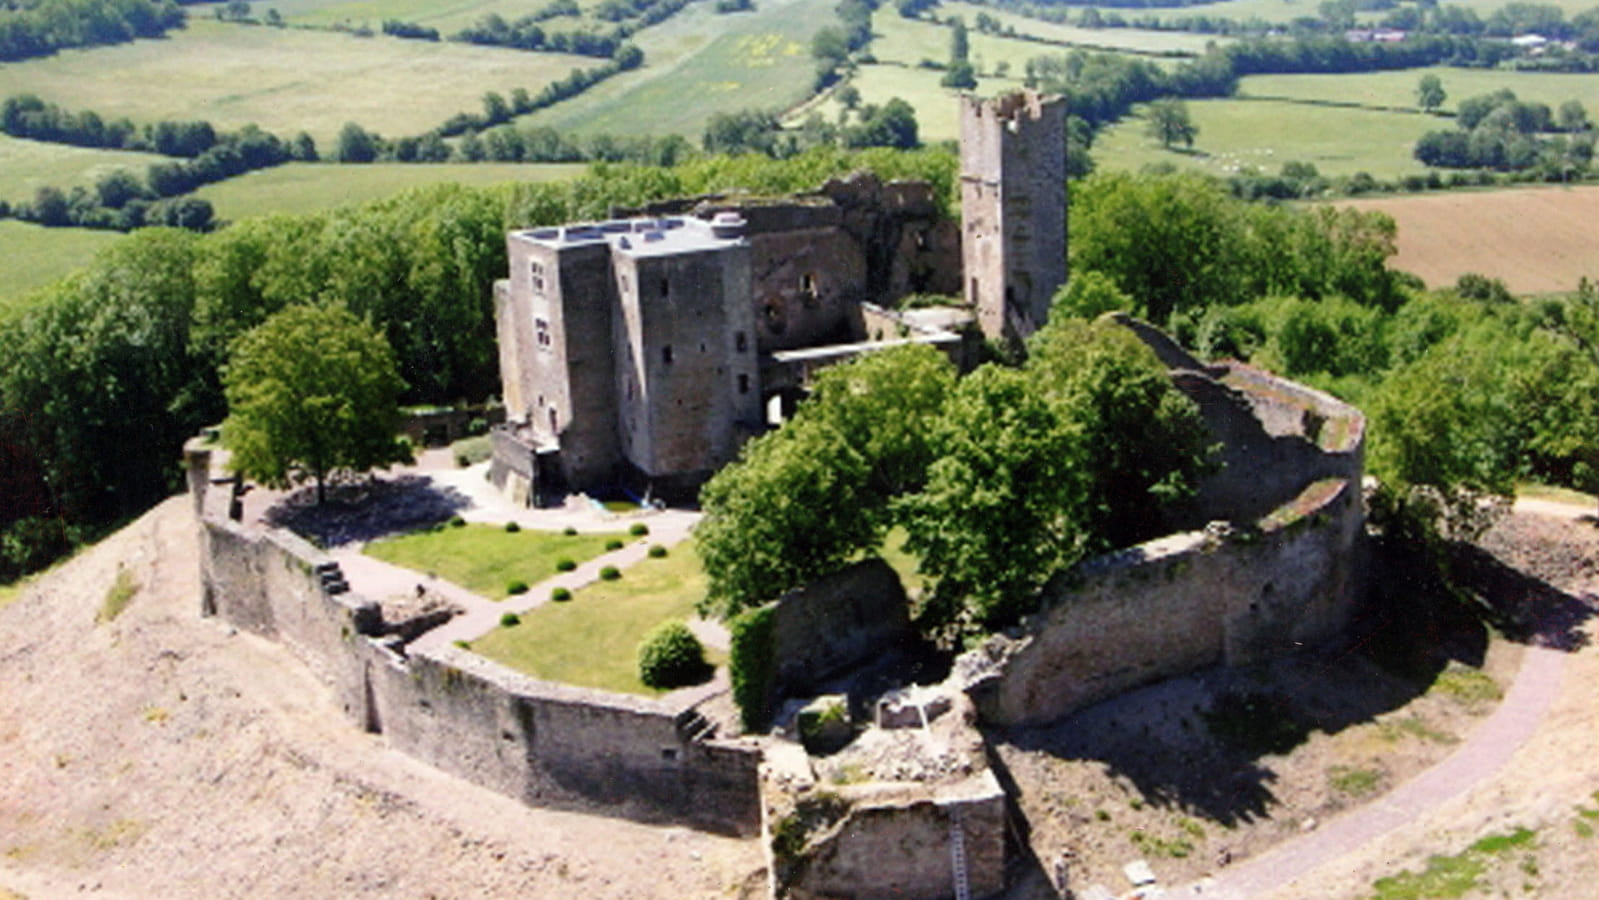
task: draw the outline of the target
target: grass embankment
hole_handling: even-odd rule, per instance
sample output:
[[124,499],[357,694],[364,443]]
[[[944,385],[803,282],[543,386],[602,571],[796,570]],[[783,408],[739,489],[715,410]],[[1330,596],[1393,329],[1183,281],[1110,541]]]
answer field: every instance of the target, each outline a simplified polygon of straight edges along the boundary
[[758,0],[754,12],[717,15],[711,2],[694,3],[667,21],[635,35],[634,40],[646,55],[642,68],[614,77],[579,96],[519,120],[578,134],[681,134],[697,144],[712,114],[750,109],[785,109],[808,97],[814,77],[814,63],[809,52],[811,38],[821,25],[833,21],[832,0]]
[[[637,677],[637,646],[654,627],[667,620],[694,618],[694,604],[705,595],[706,577],[690,542],[675,546],[666,558],[647,558],[624,570],[618,580],[597,582],[576,592],[570,601],[546,603],[522,616],[520,624],[500,628],[472,642],[472,651],[538,678],[619,692],[651,695],[663,693],[645,686]],[[708,660],[716,666],[726,662],[725,654],[707,647]]]
[[1158,141],[1148,136],[1142,108],[1101,134],[1093,148],[1094,161],[1104,169],[1137,171],[1149,165],[1167,164],[1225,177],[1248,167],[1275,175],[1286,161],[1312,162],[1324,176],[1352,175],[1363,171],[1384,180],[1427,171],[1412,155],[1414,144],[1423,134],[1441,127],[1439,118],[1419,114],[1260,100],[1206,100],[1187,103],[1199,136],[1191,153],[1162,148]]
[[218,217],[233,220],[271,213],[310,213],[344,205],[381,199],[413,187],[447,183],[485,186],[516,182],[544,182],[578,177],[586,168],[586,164],[522,164],[518,163],[432,164],[381,163],[362,165],[327,163],[293,163],[250,173],[200,189],[196,195],[212,203]]
[[122,233],[75,228],[51,228],[4,219],[0,224],[0,278],[0,320],[21,309],[28,293],[89,265],[96,252],[121,239]]
[[361,38],[339,33],[230,25],[198,19],[164,39],[66,51],[0,68],[0,96],[31,92],[72,109],[90,109],[104,116],[126,116],[138,122],[203,119],[226,131],[254,122],[267,131],[287,137],[303,130],[313,135],[321,152],[332,151],[339,128],[351,121],[389,137],[423,133],[457,113],[481,111],[483,93],[494,90],[506,95],[519,86],[534,92],[576,68],[598,66],[602,61],[579,56],[379,37]]
[[530,586],[557,574],[557,562],[565,558],[579,564],[604,552],[607,541],[630,539],[624,532],[568,535],[552,532],[524,531],[510,532],[496,526],[470,524],[411,534],[371,543],[364,550],[368,555],[412,570],[434,574],[487,598],[505,598],[509,584],[518,580]]

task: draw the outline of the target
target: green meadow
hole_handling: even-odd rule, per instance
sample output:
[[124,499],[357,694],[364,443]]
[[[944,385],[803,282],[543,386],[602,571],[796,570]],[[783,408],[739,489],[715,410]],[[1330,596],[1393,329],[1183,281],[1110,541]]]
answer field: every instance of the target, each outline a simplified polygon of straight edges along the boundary
[[[860,91],[862,104],[881,104],[896,97],[903,99],[915,108],[920,139],[925,143],[959,139],[959,127],[957,98],[960,92],[939,85],[943,72],[899,65],[861,65],[851,82]],[[975,93],[981,96],[990,96],[1022,86],[1021,79],[980,78]],[[826,100],[804,110],[796,119],[814,110],[830,121],[837,121],[843,106],[830,94]]]
[[98,179],[120,168],[125,168],[141,176],[150,163],[168,161],[159,155],[77,147],[15,138],[0,133],[0,199],[12,203],[31,199],[39,187],[50,186],[66,189],[80,185],[91,188]]
[[[264,15],[266,9],[275,9],[290,24],[322,27],[345,26],[351,27],[366,26],[379,31],[384,20],[395,19],[437,28],[446,36],[471,24],[487,14],[495,13],[510,21],[535,12],[548,4],[546,0],[457,0],[441,3],[436,0],[264,0],[253,5],[256,16]],[[575,29],[586,20],[563,16],[546,24],[561,30]],[[597,4],[591,0],[579,3],[584,9]]]
[[808,49],[814,32],[832,20],[832,0],[757,0],[755,12],[717,15],[710,0],[692,4],[672,18],[634,36],[645,55],[645,66],[611,79],[570,100],[520,120],[582,134],[682,134],[696,144],[713,114],[750,109],[789,109],[809,96],[815,68]]
[[51,228],[10,220],[0,220],[0,320],[21,307],[31,291],[55,281],[87,265],[99,250],[122,238],[119,232],[71,228]]
[[67,51],[48,57],[0,66],[0,96],[31,92],[72,109],[91,109],[107,116],[126,116],[140,122],[168,119],[204,119],[225,130],[252,123],[284,137],[306,130],[326,152],[344,123],[352,121],[390,137],[425,132],[458,112],[481,110],[483,93],[524,87],[533,92],[577,67],[591,67],[598,61],[584,57],[381,37],[360,38],[340,33],[234,25],[198,19],[165,39]]
[[1314,163],[1323,175],[1350,175],[1363,171],[1383,180],[1426,170],[1411,154],[1416,139],[1441,125],[1439,119],[1419,114],[1259,100],[1206,100],[1187,103],[1199,135],[1192,152],[1165,149],[1147,134],[1142,109],[1101,133],[1091,152],[1098,167],[1134,171],[1149,165],[1170,164],[1224,177],[1249,167],[1273,174],[1288,160]]
[[[1326,75],[1272,75],[1250,76],[1240,79],[1239,96],[1284,98],[1320,102],[1357,103],[1372,106],[1412,108],[1416,106],[1415,90],[1420,79],[1429,73],[1438,76],[1447,94],[1442,110],[1454,111],[1462,100],[1508,87],[1523,101],[1542,102],[1557,110],[1561,103],[1574,99],[1582,102],[1592,115],[1599,115],[1599,73],[1554,73],[1433,67],[1425,69]],[[1450,127],[1445,123],[1434,127]]]
[[383,198],[412,187],[448,183],[482,186],[517,182],[558,180],[577,176],[587,168],[584,164],[454,163],[426,164],[379,163],[364,165],[345,165],[329,163],[293,163],[250,173],[199,189],[195,195],[211,202],[219,218],[234,220],[276,212],[293,213],[313,212]]
[[[1091,29],[1049,22],[1024,16],[995,7],[963,2],[945,2],[936,9],[938,17],[960,16],[970,27],[979,13],[985,13],[1020,34],[1033,36],[1043,40],[1086,47],[1125,50],[1142,53],[1175,53],[1200,54],[1211,42],[1227,42],[1227,38],[1203,34],[1128,28],[1111,28]],[[1034,44],[1037,53],[1048,52],[1051,48]],[[888,9],[884,14],[898,15]]]

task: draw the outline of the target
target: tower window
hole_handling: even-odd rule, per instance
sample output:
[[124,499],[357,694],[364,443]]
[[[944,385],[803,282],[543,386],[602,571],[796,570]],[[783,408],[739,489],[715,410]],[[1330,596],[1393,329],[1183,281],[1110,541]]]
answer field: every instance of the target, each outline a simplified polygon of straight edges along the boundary
[[669,297],[669,282],[667,278],[663,277],[659,281],[660,295],[663,299]]
[[530,263],[530,273],[532,286],[532,290],[536,293],[541,295],[545,293],[544,267],[541,263],[535,261]]
[[749,376],[746,374],[739,374],[737,377],[738,390],[740,394],[747,394],[749,390],[750,384]]
[[550,333],[549,324],[545,319],[540,318],[535,320],[536,332],[536,340],[539,347],[548,349],[553,343]]
[[744,332],[740,331],[735,333],[735,343],[737,352],[745,352],[747,349],[747,338]]
[[672,364],[673,360],[673,351],[671,345],[664,345],[662,348],[662,358],[663,364],[668,365]]

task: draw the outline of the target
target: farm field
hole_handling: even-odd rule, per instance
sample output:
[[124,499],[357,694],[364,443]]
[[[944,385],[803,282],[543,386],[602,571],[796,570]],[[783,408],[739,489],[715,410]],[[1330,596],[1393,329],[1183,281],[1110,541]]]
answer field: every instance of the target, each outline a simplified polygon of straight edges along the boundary
[[1453,284],[1461,274],[1475,273],[1502,280],[1514,294],[1531,294],[1573,291],[1582,277],[1599,278],[1599,245],[1592,237],[1593,223],[1599,220],[1599,186],[1539,187],[1481,192],[1452,192],[1342,201],[1340,205],[1365,210],[1378,210],[1393,216],[1398,226],[1397,254],[1391,267],[1416,274],[1431,288]]
[[[288,23],[323,27],[364,25],[378,31],[385,19],[396,19],[438,28],[446,36],[471,24],[488,13],[497,13],[510,22],[546,6],[545,0],[452,0],[443,4],[436,0],[263,0],[255,4],[255,16],[264,15],[266,9],[275,9]],[[562,30],[577,27],[584,19],[563,16],[550,23]],[[200,14],[208,14],[215,4],[192,7]],[[583,8],[594,6],[594,2],[580,2]]]
[[1166,163],[1224,177],[1249,166],[1274,174],[1285,161],[1313,162],[1324,176],[1351,175],[1364,170],[1381,180],[1426,171],[1411,155],[1415,140],[1439,126],[1439,119],[1425,115],[1258,100],[1206,100],[1187,103],[1199,133],[1192,153],[1167,150],[1147,135],[1141,109],[1100,134],[1091,151],[1098,167],[1134,171],[1149,165]]
[[[924,60],[946,63],[950,54],[952,29],[927,19],[906,19],[889,4],[885,4],[873,16],[873,37],[869,49],[879,62],[899,63],[914,67]],[[979,72],[991,73],[999,62],[1006,62],[1019,76],[1028,58],[1059,54],[1064,49],[1023,40],[984,34],[969,27],[970,61]],[[943,7],[939,7],[941,17],[948,18]],[[974,17],[979,8],[972,6],[970,10]],[[935,83],[941,73],[933,71]]]
[[6,318],[32,290],[53,282],[87,265],[98,251],[118,241],[123,235],[119,232],[72,228],[51,228],[9,220],[0,220],[0,320]]
[[[979,13],[985,13],[1022,34],[1034,36],[1044,40],[1098,48],[1125,50],[1142,53],[1177,53],[1200,54],[1210,42],[1226,42],[1228,38],[1195,33],[1126,28],[1091,29],[1043,21],[993,7],[963,2],[941,3],[936,14],[943,19],[953,15],[962,17],[970,27]],[[1047,51],[1048,47],[1038,46],[1038,51]],[[889,9],[884,15],[898,15]]]
[[[1506,88],[1514,91],[1520,100],[1546,103],[1554,110],[1568,100],[1577,99],[1593,114],[1599,114],[1599,73],[1552,73],[1432,67],[1425,69],[1327,75],[1272,75],[1250,76],[1240,79],[1239,95],[1251,97],[1278,97],[1299,100],[1354,103],[1372,106],[1412,108],[1416,106],[1415,91],[1417,83],[1425,73],[1439,76],[1447,95],[1443,110],[1454,111],[1461,100]],[[1447,121],[1435,127],[1450,127]]]
[[[896,97],[903,99],[915,108],[920,140],[925,143],[959,139],[958,98],[960,92],[938,85],[943,73],[934,70],[896,65],[861,65],[851,81],[861,93],[862,104],[881,104]],[[978,78],[977,96],[993,96],[1006,90],[1022,87],[1020,78]],[[826,120],[836,122],[843,106],[830,95],[827,99],[802,111],[805,115],[812,111],[820,112]]]
[[528,181],[548,181],[575,177],[585,171],[585,164],[519,164],[515,163],[439,164],[373,164],[293,163],[250,173],[200,189],[195,195],[211,202],[219,218],[234,220],[271,213],[307,213],[384,198],[409,188],[432,184],[457,183],[478,186]]
[[388,136],[422,133],[459,112],[480,110],[483,93],[493,90],[506,94],[520,86],[533,91],[579,67],[592,67],[598,61],[584,57],[379,37],[365,39],[338,33],[222,24],[201,19],[165,39],[62,52],[54,56],[0,66],[0,96],[30,92],[73,109],[86,109],[145,122],[160,119],[204,119],[225,130],[252,123],[286,138],[304,129],[327,151],[344,123],[351,121]]
[[98,179],[120,168],[125,168],[141,176],[151,163],[168,161],[167,157],[151,154],[87,148],[20,139],[0,134],[0,199],[12,203],[32,199],[38,187],[53,186],[64,190],[80,185],[91,188]]
[[645,54],[645,66],[609,80],[575,98],[517,120],[581,134],[680,134],[697,143],[712,114],[749,109],[788,109],[808,97],[814,76],[814,64],[808,52],[813,32],[832,19],[832,0],[760,0],[754,12],[717,15],[709,2],[694,3],[674,17],[635,36],[635,41]]

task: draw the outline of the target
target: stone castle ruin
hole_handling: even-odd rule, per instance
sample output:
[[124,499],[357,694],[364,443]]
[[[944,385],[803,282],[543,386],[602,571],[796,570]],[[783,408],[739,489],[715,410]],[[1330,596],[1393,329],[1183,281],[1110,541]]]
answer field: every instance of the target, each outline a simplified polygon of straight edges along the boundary
[[[509,278],[496,284],[495,307],[507,425],[494,432],[493,481],[525,503],[548,506],[573,491],[628,492],[685,501],[750,438],[793,407],[811,370],[902,340],[933,342],[961,361],[971,348],[958,332],[973,313],[985,337],[1018,341],[1044,322],[1053,293],[1065,281],[1064,101],[1028,92],[989,102],[963,98],[961,175],[964,226],[944,218],[930,186],[921,182],[882,183],[867,174],[830,182],[811,194],[780,199],[716,198],[658,204],[633,217],[512,232],[508,237]],[[963,295],[970,311],[940,316],[898,315],[886,307],[910,293]]]
[[[353,591],[327,554],[283,529],[229,519],[229,481],[201,440],[185,448],[190,487],[201,525],[202,613],[286,644],[328,683],[350,721],[438,768],[527,803],[761,837],[775,897],[985,897],[1003,890],[1019,832],[979,729],[1045,724],[1138,686],[1203,668],[1256,662],[1339,636],[1360,590],[1364,417],[1330,396],[1242,364],[1200,362],[1152,327],[1120,317],[1164,362],[1175,385],[1197,404],[1224,461],[1186,506],[1170,512],[1183,531],[1083,563],[1046,584],[1037,613],[924,678],[885,674],[885,651],[914,643],[905,593],[885,563],[871,559],[785,595],[767,608],[777,726],[771,735],[741,736],[726,717],[726,678],[651,699],[536,680],[438,638],[437,622]],[[509,235],[511,277],[495,287],[507,425],[495,431],[490,477],[523,503],[550,504],[569,491],[632,486],[660,496],[686,495],[795,400],[811,370],[900,340],[926,341],[958,357],[970,350],[956,314],[895,314],[882,306],[911,291],[963,295],[983,336],[1014,341],[1041,324],[1065,271],[1061,102],[1028,94],[989,103],[963,99],[962,224],[942,218],[927,186],[854,176],[790,199],[704,198],[650,208],[608,222],[518,231]]]

